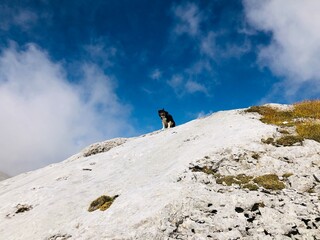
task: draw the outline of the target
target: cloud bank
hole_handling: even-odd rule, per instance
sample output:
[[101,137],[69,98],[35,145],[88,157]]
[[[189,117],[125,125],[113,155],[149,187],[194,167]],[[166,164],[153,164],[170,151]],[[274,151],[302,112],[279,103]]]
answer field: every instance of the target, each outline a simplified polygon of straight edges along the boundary
[[130,106],[121,102],[115,92],[116,88],[116,81],[105,74],[97,65],[90,63],[83,63],[79,65],[79,78],[76,84],[68,81],[66,72],[62,64],[53,62],[45,51],[33,44],[28,44],[22,49],[14,44],[2,51],[0,57],[0,108],[1,112],[0,125],[1,136],[0,141],[1,151],[0,156],[1,170],[11,175],[41,167],[53,162],[60,161],[87,145],[93,142],[121,135],[133,134],[133,129],[127,121],[130,114]]
[[284,78],[284,81],[276,86],[286,93],[287,97],[299,95],[298,91],[304,88],[305,91],[309,97],[319,95],[320,89],[320,70],[319,72],[320,60],[320,1],[316,0],[303,1],[295,0],[286,0],[282,1],[272,0],[264,1],[244,0],[246,18],[248,22],[254,29],[271,34],[271,43],[260,48],[258,54],[259,62],[262,66],[266,66],[276,75]]
[[[174,5],[172,8],[172,15],[174,22],[172,32],[173,39],[175,46],[174,48],[180,48],[180,44],[183,45],[183,40],[191,40],[193,50],[189,50],[196,52],[195,60],[190,64],[190,66],[182,71],[173,73],[170,79],[165,82],[174,90],[174,91],[178,97],[181,97],[190,94],[201,93],[207,96],[209,91],[206,83],[196,80],[197,76],[207,71],[209,66],[207,60],[201,56],[202,52],[201,43],[205,37],[203,37],[204,34],[201,28],[201,23],[206,19],[206,14],[202,11],[199,8],[195,3],[187,2],[179,5]],[[175,45],[179,43],[179,46]]]
[[176,25],[174,29],[174,32],[179,35],[182,34],[187,34],[191,36],[196,36],[199,34],[199,30],[200,24],[203,19],[203,17],[196,4],[192,3],[187,3],[185,4],[179,5],[174,7],[173,9],[173,13],[176,19]]

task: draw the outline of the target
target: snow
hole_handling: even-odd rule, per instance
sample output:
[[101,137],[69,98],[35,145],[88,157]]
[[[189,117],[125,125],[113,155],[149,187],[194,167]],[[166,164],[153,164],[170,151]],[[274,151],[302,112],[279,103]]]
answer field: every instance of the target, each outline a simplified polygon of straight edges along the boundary
[[292,106],[294,105],[283,104],[273,103],[269,103],[262,106],[266,106],[274,108],[281,111],[292,111],[294,107]]
[[5,173],[0,171],[0,181],[4,180],[10,177],[9,175]]
[[[319,144],[308,140],[305,146],[296,148],[297,150],[267,146],[261,143],[261,139],[277,135],[276,127],[261,123],[257,115],[245,113],[241,110],[233,110],[214,113],[210,116],[192,121],[180,126],[162,131],[158,131],[130,139],[116,139],[94,144],[81,152],[60,163],[50,165],[44,168],[17,176],[0,182],[0,239],[12,240],[27,239],[175,239],[178,233],[185,239],[208,239],[209,234],[214,239],[226,239],[255,234],[255,239],[265,239],[265,230],[277,236],[289,231],[279,211],[265,207],[260,218],[270,221],[275,217],[280,218],[278,226],[266,225],[260,232],[244,233],[240,228],[248,225],[246,218],[233,210],[236,205],[247,209],[259,200],[271,205],[270,196],[258,191],[244,191],[234,186],[228,187],[216,184],[212,178],[202,173],[193,173],[189,170],[190,164],[204,164],[209,161],[212,165],[220,158],[230,158],[221,165],[221,173],[233,174],[239,171],[252,174],[271,172],[282,174],[290,170],[291,165],[282,161],[272,161],[285,153],[295,158],[308,158],[304,166],[292,165],[292,171],[300,171],[305,175],[313,162],[313,174],[318,174],[319,168]],[[101,195],[119,195],[109,209],[102,211],[87,212],[90,203]],[[253,169],[249,163],[240,165],[234,158],[248,152],[268,153]],[[319,205],[309,203],[317,200],[317,195],[302,195],[295,200],[305,201],[312,214],[319,214]],[[292,222],[296,224],[296,213],[292,205],[288,205],[286,210],[292,215]],[[31,207],[27,211],[16,213],[18,204]],[[297,188],[302,188],[300,175],[295,175]],[[88,151],[95,148],[103,149],[107,152],[93,152],[91,156]],[[296,192],[287,190],[286,195],[281,197],[286,199],[287,195],[292,197]],[[311,174],[305,181],[309,184],[314,184]],[[306,236],[313,236],[314,232],[306,232]],[[203,214],[207,211],[215,212],[211,215]]]

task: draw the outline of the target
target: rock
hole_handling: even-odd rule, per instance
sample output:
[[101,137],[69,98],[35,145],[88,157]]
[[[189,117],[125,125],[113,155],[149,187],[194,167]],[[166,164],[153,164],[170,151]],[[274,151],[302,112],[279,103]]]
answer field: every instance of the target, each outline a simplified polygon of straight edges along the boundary
[[116,138],[116,139],[105,141],[106,142],[96,143],[91,145],[82,151],[83,152],[83,156],[86,157],[100,153],[106,152],[112,149],[113,148],[121,145],[127,141],[127,139],[123,138]]
[[314,173],[313,176],[316,181],[316,182],[320,183],[320,173]]
[[312,180],[311,176],[307,177],[305,177],[294,175],[295,176],[291,176],[289,180],[291,187],[298,191],[302,193],[309,192],[311,188],[312,189],[314,185],[313,182],[313,178]]

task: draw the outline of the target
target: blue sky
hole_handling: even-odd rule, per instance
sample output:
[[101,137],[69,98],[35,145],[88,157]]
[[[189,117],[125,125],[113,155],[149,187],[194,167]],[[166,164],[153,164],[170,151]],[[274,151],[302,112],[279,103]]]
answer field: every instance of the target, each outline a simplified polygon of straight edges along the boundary
[[0,84],[1,136],[0,143],[5,150],[0,156],[1,170],[13,174],[37,168],[63,159],[91,143],[116,137],[130,137],[160,129],[161,125],[156,110],[164,108],[170,112],[178,125],[207,114],[221,110],[236,109],[269,102],[290,103],[304,99],[319,99],[320,87],[320,27],[320,2],[316,0],[304,2],[297,0],[268,0],[264,1],[246,0],[225,1],[221,0],[186,1],[146,0],[54,0],[1,0],[0,5]]

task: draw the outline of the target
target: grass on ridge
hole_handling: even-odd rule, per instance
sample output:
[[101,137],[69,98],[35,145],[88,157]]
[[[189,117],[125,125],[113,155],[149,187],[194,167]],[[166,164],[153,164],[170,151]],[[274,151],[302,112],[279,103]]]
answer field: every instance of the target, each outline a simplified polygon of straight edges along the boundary
[[277,125],[281,126],[285,123],[283,122],[288,122],[288,120],[292,120],[294,117],[292,111],[280,111],[274,108],[267,106],[253,106],[246,110],[246,112],[256,112],[263,116],[261,118],[260,120],[264,123]]
[[285,141],[291,138],[295,138],[299,140],[308,139],[314,140],[320,142],[320,100],[315,100],[311,101],[305,101],[293,104],[293,110],[281,110],[267,106],[253,106],[246,110],[246,112],[256,112],[263,116],[260,119],[263,123],[276,125],[281,127],[285,126],[290,127],[296,127],[297,136],[285,134],[280,141]]
[[313,101],[305,101],[294,104],[294,111],[295,115],[299,117],[306,118],[320,119],[320,100],[315,100]]
[[303,138],[307,139],[311,139],[320,142],[320,123],[317,123],[307,122],[305,123],[301,123],[296,125],[296,128],[297,134]]

